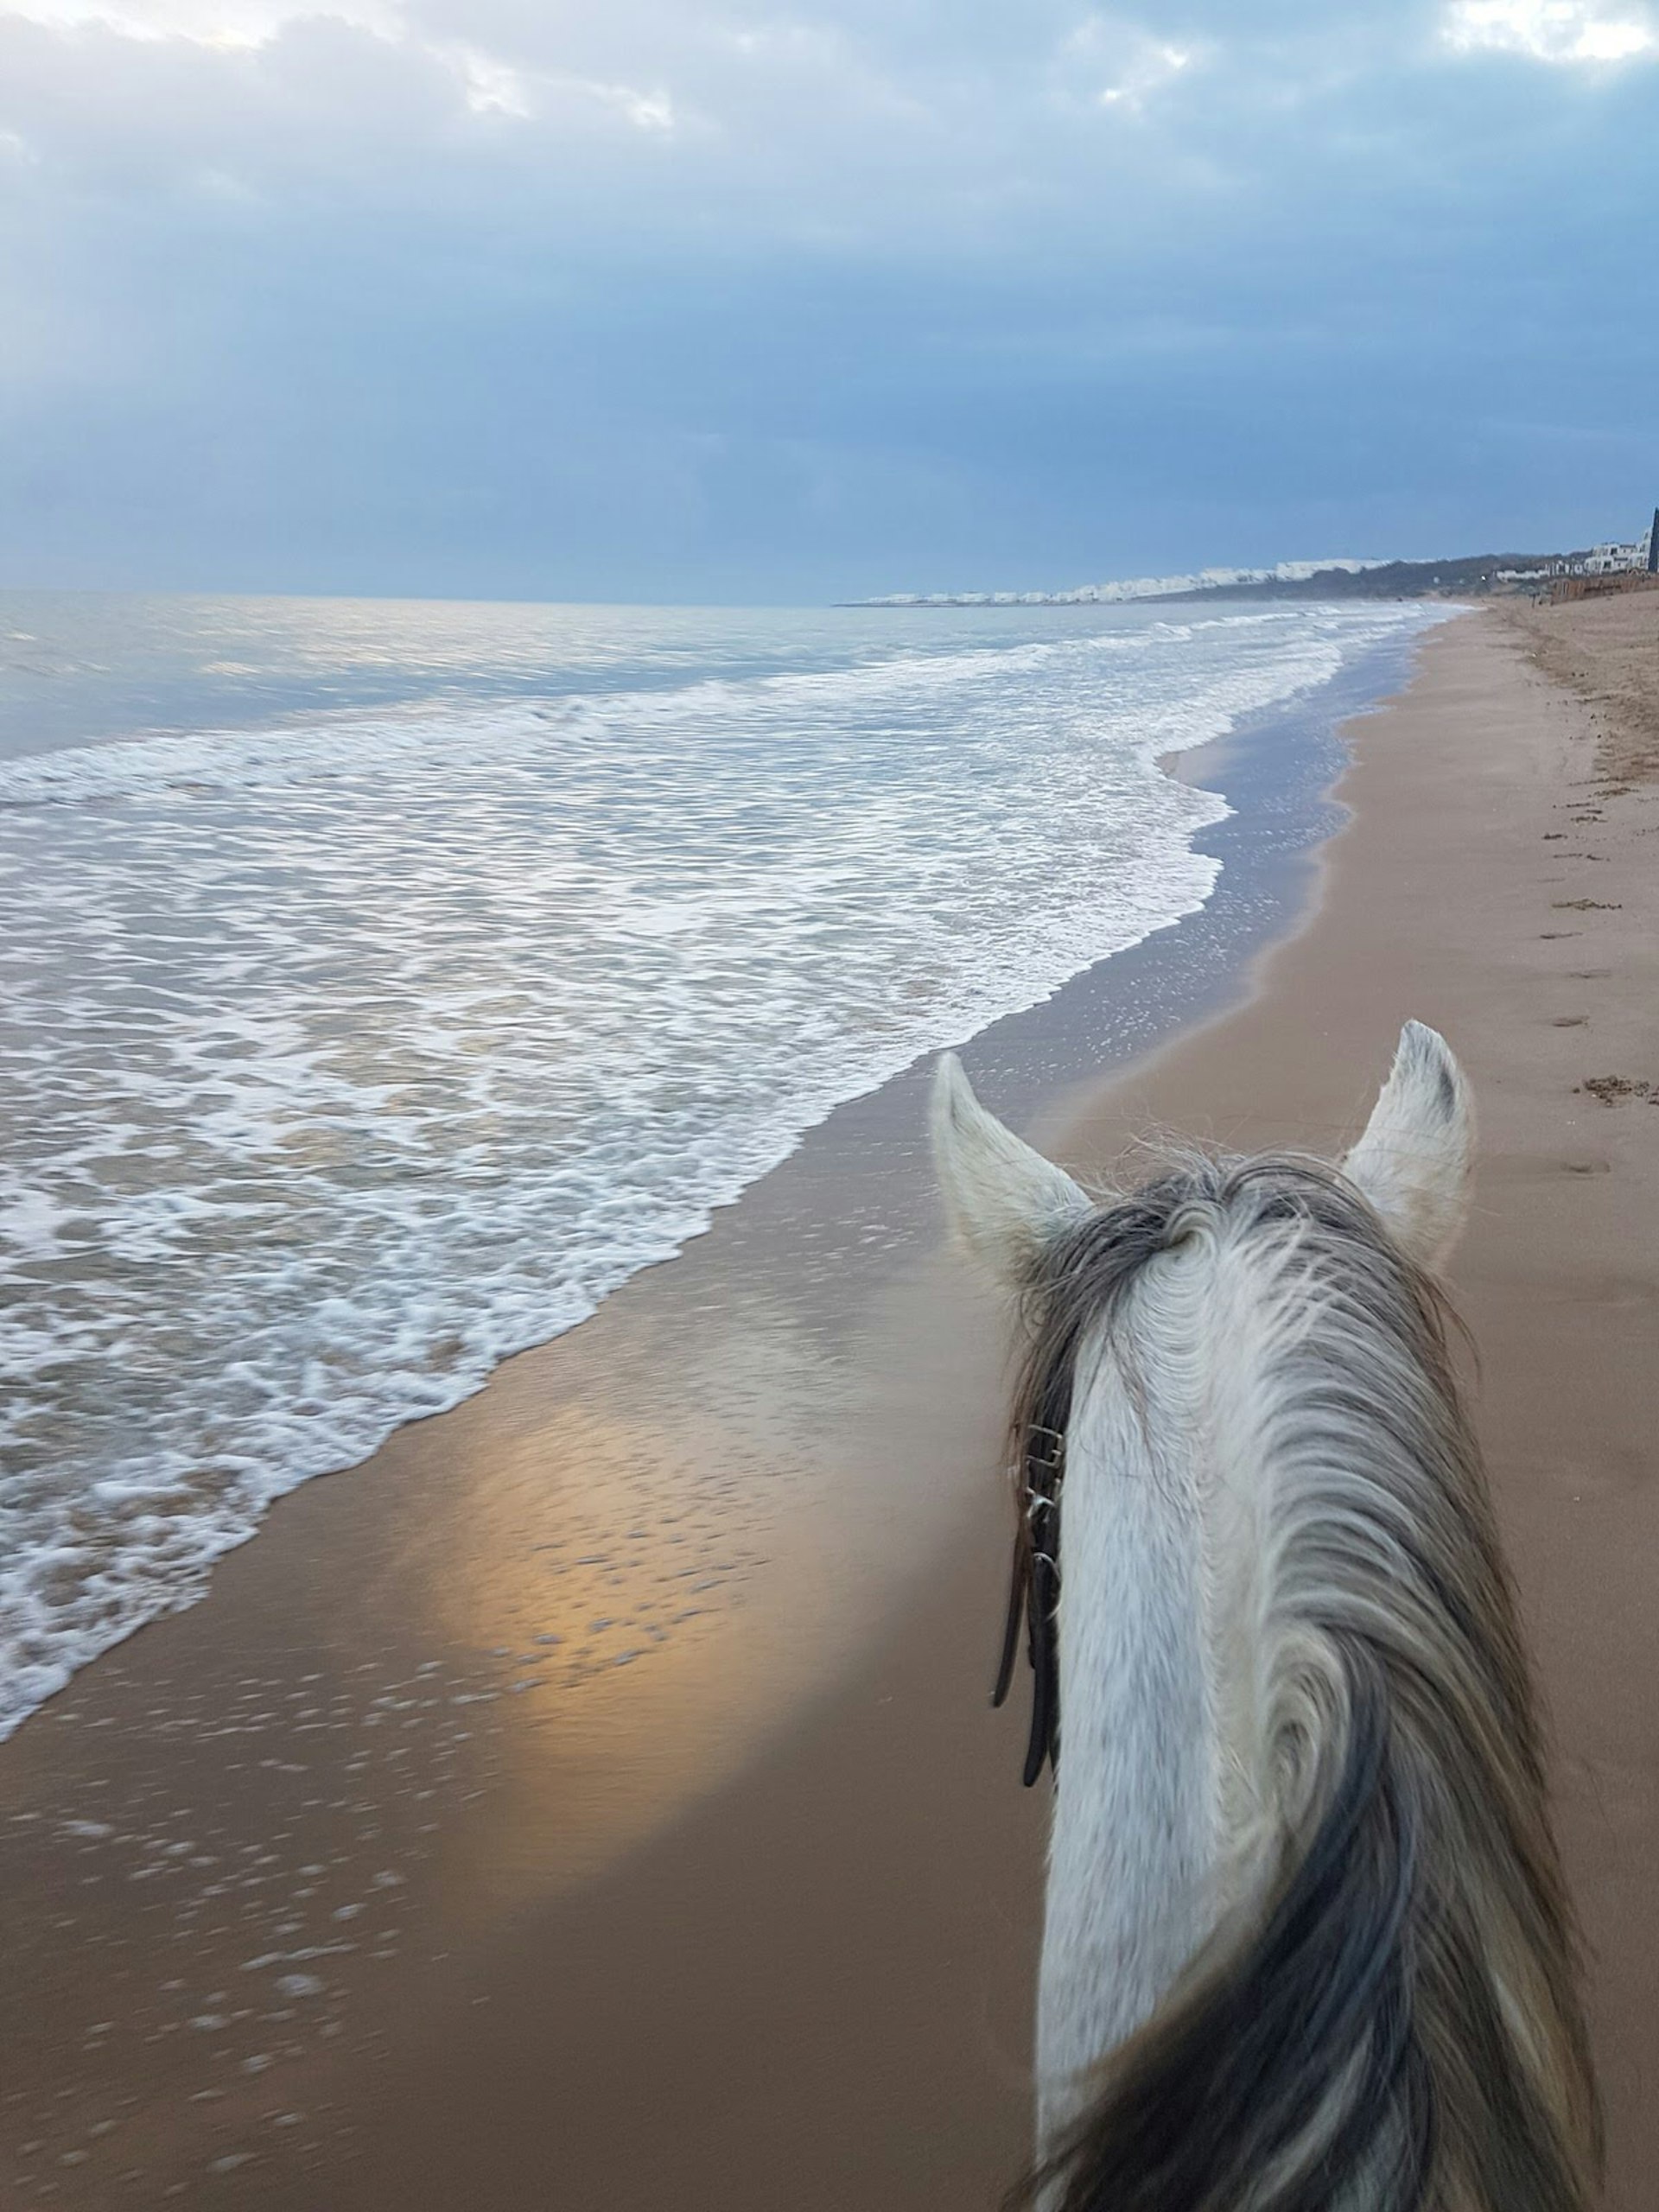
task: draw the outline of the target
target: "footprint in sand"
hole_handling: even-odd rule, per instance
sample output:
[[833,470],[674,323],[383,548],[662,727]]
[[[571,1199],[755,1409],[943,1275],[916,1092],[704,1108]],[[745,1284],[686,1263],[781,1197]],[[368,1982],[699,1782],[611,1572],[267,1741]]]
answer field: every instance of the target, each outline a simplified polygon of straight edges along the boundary
[[1659,1086],[1645,1079],[1630,1078],[1610,1075],[1586,1079],[1574,1089],[1595,1097],[1605,1105],[1611,1106],[1639,1101],[1659,1104]]

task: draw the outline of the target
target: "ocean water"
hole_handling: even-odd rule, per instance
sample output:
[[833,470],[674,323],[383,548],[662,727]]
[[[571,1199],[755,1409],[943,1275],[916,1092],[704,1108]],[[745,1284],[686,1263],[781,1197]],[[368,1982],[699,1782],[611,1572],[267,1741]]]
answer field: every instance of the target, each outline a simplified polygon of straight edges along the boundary
[[793,613],[12,596],[0,614],[0,1735],[119,1637],[200,1594],[212,1563],[298,1482],[360,1461],[399,1423],[456,1402],[510,1352],[570,1328],[638,1269],[671,1255],[836,1106],[1198,907],[1219,864],[1192,844],[1226,803],[1164,774],[1159,760],[1313,694],[1432,618],[1402,605]]

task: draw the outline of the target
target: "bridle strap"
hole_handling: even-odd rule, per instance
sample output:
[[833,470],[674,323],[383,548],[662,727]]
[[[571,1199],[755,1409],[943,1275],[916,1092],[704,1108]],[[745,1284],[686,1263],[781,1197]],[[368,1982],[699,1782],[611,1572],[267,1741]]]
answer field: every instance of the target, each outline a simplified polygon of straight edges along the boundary
[[[1022,1778],[1027,1789],[1037,1782],[1046,1764],[1058,1772],[1059,1713],[1058,1656],[1058,1549],[1064,1436],[1052,1432],[1039,1432],[1052,1438],[1049,1451],[1042,1456],[1028,1448],[1025,1459],[1024,1508],[1015,1531],[1001,1649],[992,1704],[1000,1708],[1011,1690],[1021,1624],[1025,1625],[1027,1659],[1033,1676],[1031,1717]],[[1039,1514],[1044,1516],[1043,1545],[1038,1544],[1033,1526]]]

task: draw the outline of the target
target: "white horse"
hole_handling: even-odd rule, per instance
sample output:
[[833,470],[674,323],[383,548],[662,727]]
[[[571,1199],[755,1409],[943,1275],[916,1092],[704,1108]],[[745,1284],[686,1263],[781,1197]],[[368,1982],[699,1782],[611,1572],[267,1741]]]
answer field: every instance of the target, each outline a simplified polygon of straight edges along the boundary
[[1482,1470],[1447,1363],[1446,1308],[1433,1280],[1462,1223],[1473,1139],[1465,1084],[1441,1038],[1411,1023],[1367,1128],[1338,1170],[1301,1157],[1185,1158],[1135,1195],[1096,1200],[983,1111],[953,1057],[939,1067],[933,1134],[947,1207],[960,1239],[1020,1301],[1025,1351],[1014,1422],[1020,1525],[1001,1694],[1023,1621],[1036,1681],[1027,1779],[1056,1764],[1037,2048],[1039,2164],[1022,2195],[1076,2212],[1577,2212],[1592,2195],[1600,2160],[1599,2110],[1578,1994],[1574,1939],[1548,1822],[1533,1695]]

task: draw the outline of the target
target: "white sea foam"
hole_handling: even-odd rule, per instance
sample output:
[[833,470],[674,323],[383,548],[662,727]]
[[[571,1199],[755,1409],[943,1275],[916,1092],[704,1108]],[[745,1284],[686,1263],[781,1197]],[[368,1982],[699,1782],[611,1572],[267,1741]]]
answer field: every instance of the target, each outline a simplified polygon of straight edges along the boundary
[[569,1328],[637,1269],[671,1255],[834,1107],[1201,904],[1217,868],[1190,842],[1224,804],[1158,773],[1156,761],[1333,676],[1345,658],[1421,618],[1408,608],[1285,609],[889,658],[845,669],[531,703],[474,703],[86,747],[0,766],[0,1113],[11,1130],[0,1187],[0,1733],[134,1625],[198,1596],[212,1560],[250,1535],[276,1495],[364,1457],[400,1421],[454,1404],[509,1352]]

